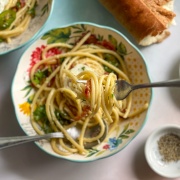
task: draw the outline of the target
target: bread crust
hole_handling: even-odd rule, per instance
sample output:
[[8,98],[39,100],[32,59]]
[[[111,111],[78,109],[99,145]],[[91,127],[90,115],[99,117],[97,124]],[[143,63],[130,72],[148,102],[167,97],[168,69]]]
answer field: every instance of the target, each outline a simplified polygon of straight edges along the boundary
[[[164,33],[162,32],[167,31],[167,26],[168,28],[167,22],[158,17],[157,16],[157,12],[153,12],[155,10],[150,7],[150,4],[146,5],[146,1],[152,1],[150,0],[99,0],[113,15],[129,32],[136,40],[139,44],[145,38],[149,36],[158,36],[162,34],[162,38],[158,38],[157,42],[160,42],[170,34],[169,32]],[[172,18],[176,15],[171,14]],[[153,4],[153,7],[154,9],[154,6],[157,4]]]

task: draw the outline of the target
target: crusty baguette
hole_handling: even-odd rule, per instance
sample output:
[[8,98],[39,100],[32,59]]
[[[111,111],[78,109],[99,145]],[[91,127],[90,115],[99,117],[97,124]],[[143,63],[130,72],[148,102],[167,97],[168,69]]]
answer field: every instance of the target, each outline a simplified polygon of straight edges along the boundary
[[172,8],[172,0],[99,0],[104,7],[111,12],[116,19],[124,26],[135,39],[138,43],[139,45],[146,46],[151,44],[160,42],[170,35],[168,28],[175,16],[175,14],[170,10],[166,8],[166,4],[170,3],[170,4]]

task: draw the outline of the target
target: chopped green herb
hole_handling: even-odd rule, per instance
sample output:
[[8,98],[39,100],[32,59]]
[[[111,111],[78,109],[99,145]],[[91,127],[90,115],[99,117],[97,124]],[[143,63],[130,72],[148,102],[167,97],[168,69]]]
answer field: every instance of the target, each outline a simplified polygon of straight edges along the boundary
[[45,105],[40,105],[40,107],[39,105],[33,113],[34,119],[37,121],[41,121],[42,125],[41,127],[44,132],[47,133],[53,132],[53,129],[51,128],[49,120],[48,120],[45,108]]
[[112,69],[106,66],[104,66],[104,70],[109,73],[114,72]]
[[61,65],[64,61],[65,59],[65,58],[60,58],[59,60]]
[[35,17],[36,13],[35,8],[34,6],[33,8],[29,9],[28,14],[32,15],[31,16],[31,17]]
[[33,113],[34,117],[34,119],[37,121],[42,120],[46,120],[47,118],[45,107],[45,105],[40,105],[40,107],[39,105]]
[[32,16],[30,17],[35,17],[36,15],[36,13],[37,1],[36,1],[35,5],[33,5],[35,6],[30,9],[29,9],[28,13]]
[[[120,65],[120,64],[119,60],[114,57],[113,55],[109,54],[105,54],[104,56],[104,60],[108,62],[116,67],[119,67]],[[115,71],[112,70],[112,69],[104,65],[104,69],[105,71],[110,73]]]
[[85,67],[82,67],[83,72],[85,69]]
[[49,72],[49,70],[42,71],[38,70],[34,75],[34,77],[33,81],[37,84],[42,84],[43,80],[48,76]]
[[49,133],[53,132],[53,130],[50,126],[49,122],[45,122],[45,124],[44,122],[42,128],[45,133]]
[[114,57],[113,55],[109,54],[105,54],[105,55],[104,59],[108,62],[115,66],[116,67],[118,67],[120,64],[119,60]]
[[20,9],[21,8],[21,4],[20,1],[17,1],[16,5],[17,9]]
[[0,38],[0,43],[5,41],[4,40],[3,38]]
[[65,113],[63,113],[56,109],[55,112],[56,117],[62,125],[69,125],[71,122],[67,119],[69,119],[68,115]]

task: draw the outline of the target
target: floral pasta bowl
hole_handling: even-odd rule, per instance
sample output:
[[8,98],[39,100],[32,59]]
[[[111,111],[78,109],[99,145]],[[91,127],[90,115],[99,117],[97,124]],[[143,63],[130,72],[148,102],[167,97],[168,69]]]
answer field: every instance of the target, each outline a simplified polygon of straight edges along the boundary
[[[150,105],[152,93],[151,89],[138,90],[132,93],[129,97],[122,101],[117,101],[113,93],[116,78],[122,78],[134,83],[149,83],[150,80],[145,62],[143,57],[139,50],[122,34],[113,28],[85,22],[78,22],[63,27],[59,27],[50,30],[42,35],[25,51],[20,60],[14,78],[12,85],[12,97],[17,118],[19,124],[23,130],[28,136],[56,131],[60,131],[65,135],[66,139],[58,139],[44,140],[36,142],[37,146],[50,155],[72,161],[79,162],[88,162],[107,157],[117,153],[123,149],[139,134],[145,123],[147,118],[148,109]],[[76,139],[72,139],[68,133],[68,129],[74,126],[81,127],[81,135]],[[93,137],[86,137],[85,131],[98,123],[100,128]],[[97,141],[98,145],[88,148],[84,148],[84,145],[92,141]],[[100,138],[104,133],[106,136],[105,140],[101,142]],[[101,123],[103,119],[106,123]],[[107,128],[103,128],[106,124]]]
[[[8,20],[4,21],[1,22],[0,26],[4,25],[2,23],[7,21],[7,24],[11,22],[11,26],[5,29],[4,29],[0,27],[0,55],[6,54],[21,47],[25,45],[34,39],[43,28],[50,17],[53,10],[54,2],[54,0],[50,0],[38,1],[30,0],[28,1],[19,1],[15,4],[12,3],[15,3],[11,1],[6,5],[10,8],[5,9],[1,12],[0,13],[0,18],[3,18],[2,19],[7,15],[12,16],[12,18]],[[25,17],[29,14],[29,19]],[[13,21],[10,20],[13,18]],[[31,8],[31,4],[32,2],[32,6]]]

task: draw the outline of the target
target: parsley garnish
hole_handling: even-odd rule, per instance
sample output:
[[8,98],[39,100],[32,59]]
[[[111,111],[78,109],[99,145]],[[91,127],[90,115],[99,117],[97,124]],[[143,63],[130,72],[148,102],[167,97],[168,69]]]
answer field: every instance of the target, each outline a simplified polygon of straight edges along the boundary
[[50,123],[47,117],[45,106],[46,105],[40,105],[40,107],[39,105],[33,113],[35,121],[40,121],[42,122],[42,126],[41,127],[44,132],[47,133],[53,132],[52,127],[51,129]]

